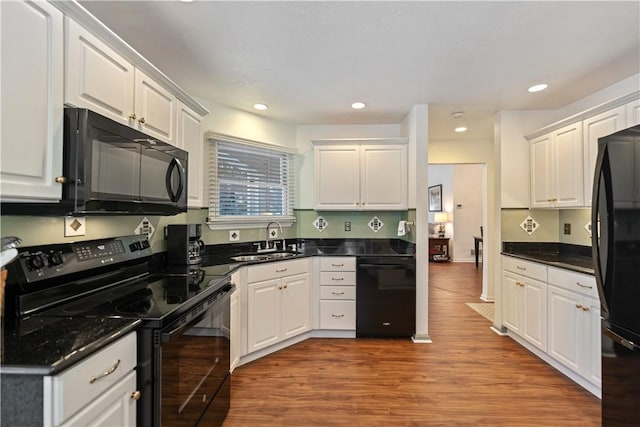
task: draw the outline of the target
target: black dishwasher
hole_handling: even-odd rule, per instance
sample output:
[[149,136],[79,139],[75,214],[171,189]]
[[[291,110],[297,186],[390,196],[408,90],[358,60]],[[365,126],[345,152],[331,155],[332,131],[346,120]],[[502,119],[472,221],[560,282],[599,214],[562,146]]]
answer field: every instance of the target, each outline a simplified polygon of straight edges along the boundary
[[415,258],[400,256],[376,256],[374,257],[358,257],[357,262],[356,309],[356,337],[411,337],[415,331],[416,289]]

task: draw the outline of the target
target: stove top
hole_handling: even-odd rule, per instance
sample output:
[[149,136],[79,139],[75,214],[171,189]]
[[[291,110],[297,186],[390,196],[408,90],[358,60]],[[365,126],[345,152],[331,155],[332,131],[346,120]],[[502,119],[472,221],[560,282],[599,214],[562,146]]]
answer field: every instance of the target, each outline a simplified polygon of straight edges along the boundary
[[152,254],[149,243],[143,236],[126,236],[122,237],[22,249],[13,277],[18,281],[7,288],[15,292],[9,299],[10,313],[16,313],[16,318],[22,320],[35,317],[76,317],[138,319],[143,320],[143,326],[162,327],[182,318],[184,314],[190,311],[192,316],[219,296],[232,288],[229,274],[237,265],[206,267],[193,266],[171,267],[157,274],[150,273],[148,260]]

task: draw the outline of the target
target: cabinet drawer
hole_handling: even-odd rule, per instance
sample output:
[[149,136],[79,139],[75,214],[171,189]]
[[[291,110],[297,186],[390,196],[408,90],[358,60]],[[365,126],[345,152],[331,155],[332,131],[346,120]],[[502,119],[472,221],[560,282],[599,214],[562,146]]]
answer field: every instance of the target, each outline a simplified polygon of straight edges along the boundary
[[56,376],[52,377],[51,382],[53,390],[53,416],[55,425],[60,423],[103,394],[116,385],[120,380],[133,371],[136,365],[136,333],[134,332],[113,343],[71,368]]
[[356,272],[342,272],[338,271],[334,272],[320,271],[320,285],[331,285],[354,286],[356,283]]
[[355,286],[320,286],[320,298],[324,300],[355,300],[356,289]]
[[597,299],[599,299],[595,277],[561,269],[550,267],[548,269],[548,283],[572,291]]
[[320,329],[326,329],[349,330],[355,330],[355,318],[356,310],[355,301],[327,300],[322,300],[320,303]]
[[545,282],[547,281],[547,267],[544,265],[507,256],[502,256],[502,269],[513,272],[521,275]]
[[288,276],[300,274],[309,272],[309,258],[304,258],[300,259],[284,261],[270,262],[259,265],[249,266],[247,274],[247,281],[250,283]]
[[356,257],[320,257],[320,271],[356,271]]

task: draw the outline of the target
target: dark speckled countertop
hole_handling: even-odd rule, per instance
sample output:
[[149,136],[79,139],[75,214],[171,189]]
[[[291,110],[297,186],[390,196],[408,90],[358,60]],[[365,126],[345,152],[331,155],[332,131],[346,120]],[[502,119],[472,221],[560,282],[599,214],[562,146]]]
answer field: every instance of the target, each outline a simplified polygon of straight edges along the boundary
[[591,254],[591,247],[551,242],[538,243],[518,242],[503,242],[503,249],[502,254],[540,263],[581,273],[593,275],[594,271]]
[[140,324],[140,320],[120,319],[81,318],[65,317],[59,318],[33,317],[14,328],[7,328],[2,339],[2,363],[0,367],[0,374],[45,375],[52,375],[72,365],[87,356],[132,331]]

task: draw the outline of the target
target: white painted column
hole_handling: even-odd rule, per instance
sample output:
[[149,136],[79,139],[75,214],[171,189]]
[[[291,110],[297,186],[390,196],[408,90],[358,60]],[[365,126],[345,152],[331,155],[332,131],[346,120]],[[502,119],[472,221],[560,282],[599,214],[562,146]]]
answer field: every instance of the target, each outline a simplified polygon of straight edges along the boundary
[[416,327],[415,334],[412,338],[415,343],[431,343],[428,331],[428,209],[427,201],[428,173],[428,105],[422,105],[415,105],[403,123],[404,130],[409,139],[409,207],[415,207],[416,211],[415,226],[416,252]]

